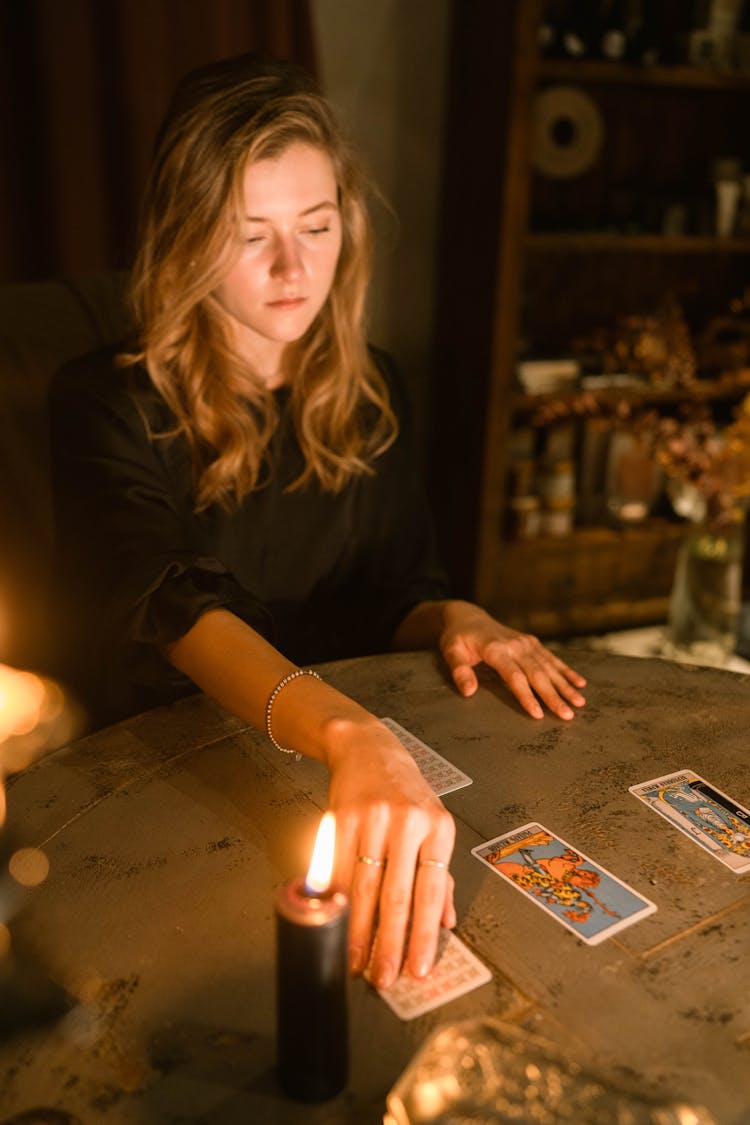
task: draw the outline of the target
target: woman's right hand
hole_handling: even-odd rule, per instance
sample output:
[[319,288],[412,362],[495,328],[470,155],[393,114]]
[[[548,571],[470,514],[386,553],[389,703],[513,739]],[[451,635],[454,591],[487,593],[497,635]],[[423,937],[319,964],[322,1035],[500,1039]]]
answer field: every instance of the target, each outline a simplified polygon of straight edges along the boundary
[[[454,926],[453,881],[448,869],[455,837],[455,822],[421,775],[412,758],[392,732],[358,703],[317,678],[304,674],[289,681],[273,704],[272,718],[276,744],[298,750],[324,763],[330,772],[329,805],[336,817],[337,853],[336,878],[351,892],[350,963],[354,973],[369,967],[374,984],[385,988],[399,976],[406,947],[408,967],[414,975],[426,975],[434,962],[441,923]],[[296,668],[263,638],[228,610],[218,608],[204,613],[185,635],[165,648],[166,658],[224,706],[261,730],[266,728],[268,695]]]
[[368,968],[374,985],[385,989],[396,980],[404,962],[414,976],[425,976],[434,963],[441,924],[452,928],[456,921],[453,900],[453,880],[448,869],[455,841],[455,823],[398,739],[372,716],[363,723],[344,720],[337,724],[328,761],[330,776],[329,807],[336,817],[336,879],[350,890],[351,906],[349,941],[350,967],[356,974]]

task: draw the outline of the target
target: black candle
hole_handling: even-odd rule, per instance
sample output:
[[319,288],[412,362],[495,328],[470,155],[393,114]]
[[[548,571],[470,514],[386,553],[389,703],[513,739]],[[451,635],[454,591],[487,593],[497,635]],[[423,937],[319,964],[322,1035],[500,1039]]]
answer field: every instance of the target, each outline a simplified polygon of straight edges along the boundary
[[347,970],[347,940],[349,904],[346,894],[330,885],[330,875],[333,859],[333,818],[327,813],[322,822],[307,879],[297,878],[282,886],[276,898],[277,932],[277,1060],[280,1085],[286,1094],[301,1101],[321,1101],[337,1095],[346,1084],[348,1071]]

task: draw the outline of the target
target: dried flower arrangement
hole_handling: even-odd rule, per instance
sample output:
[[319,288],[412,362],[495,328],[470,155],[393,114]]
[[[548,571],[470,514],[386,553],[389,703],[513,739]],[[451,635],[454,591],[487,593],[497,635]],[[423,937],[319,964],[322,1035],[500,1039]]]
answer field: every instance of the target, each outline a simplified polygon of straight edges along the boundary
[[707,519],[716,526],[736,520],[740,509],[750,495],[750,395],[747,395],[736,411],[734,421],[722,430],[717,427],[707,407],[685,404],[682,409],[682,420],[667,417],[659,420],[654,445],[655,454],[663,470],[669,479],[668,494],[677,513],[692,519]]
[[[715,355],[716,343],[721,333],[730,340],[718,375],[710,380],[696,378],[696,354],[678,302],[669,294],[653,316],[622,317],[613,333],[598,331],[576,345],[595,357],[601,371],[640,375],[644,382],[642,394],[585,390],[569,396],[545,398],[530,418],[534,426],[544,427],[576,417],[602,419],[639,437],[644,449],[655,458],[667,478],[667,493],[677,514],[695,520],[707,518],[719,524],[737,517],[737,510],[750,496],[750,394],[735,408],[733,421],[723,428],[715,421],[705,392],[740,389],[750,383],[750,288],[730,306],[730,316],[717,318],[700,342],[699,354],[705,354],[710,339]],[[664,402],[658,410],[652,399],[665,390],[684,390],[690,397],[677,407],[677,417],[666,415]]]
[[653,314],[621,316],[613,329],[599,328],[587,336],[573,342],[574,353],[590,355],[601,373],[626,373],[644,378],[652,387],[662,389],[692,386],[696,376],[696,357],[689,329],[679,303],[672,293],[668,293]]

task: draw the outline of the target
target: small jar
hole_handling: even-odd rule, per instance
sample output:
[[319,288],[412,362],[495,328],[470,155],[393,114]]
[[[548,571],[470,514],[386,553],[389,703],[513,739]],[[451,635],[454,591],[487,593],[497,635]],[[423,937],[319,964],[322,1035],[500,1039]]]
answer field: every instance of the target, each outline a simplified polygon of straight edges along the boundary
[[532,495],[512,497],[509,503],[509,529],[511,537],[518,540],[527,540],[538,536],[540,529],[540,502],[538,497]]
[[536,463],[533,458],[519,458],[511,461],[509,470],[511,495],[515,498],[527,498],[532,496],[535,481]]
[[541,532],[552,537],[564,537],[572,533],[575,503],[573,499],[562,497],[545,500],[544,508],[541,514]]
[[556,461],[545,466],[542,476],[541,487],[541,493],[545,503],[562,499],[569,500],[575,500],[575,467],[572,461]]

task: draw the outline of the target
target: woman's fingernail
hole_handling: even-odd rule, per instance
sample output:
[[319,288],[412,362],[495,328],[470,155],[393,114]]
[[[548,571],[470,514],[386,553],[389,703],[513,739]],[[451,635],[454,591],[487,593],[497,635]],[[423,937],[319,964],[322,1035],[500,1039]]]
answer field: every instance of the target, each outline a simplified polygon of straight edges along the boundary
[[387,989],[395,980],[396,975],[393,965],[389,962],[385,962],[378,967],[375,977],[375,984],[378,989]]
[[360,947],[351,948],[349,955],[349,966],[351,974],[361,974],[365,966],[364,950]]
[[563,719],[568,720],[574,718],[574,713],[570,709],[566,708],[561,710],[560,714]]
[[543,716],[543,710],[540,705],[534,704],[531,709],[531,713],[533,717],[541,719]]
[[422,959],[418,961],[415,972],[415,976],[419,978],[425,977],[428,973],[431,967],[427,959]]

